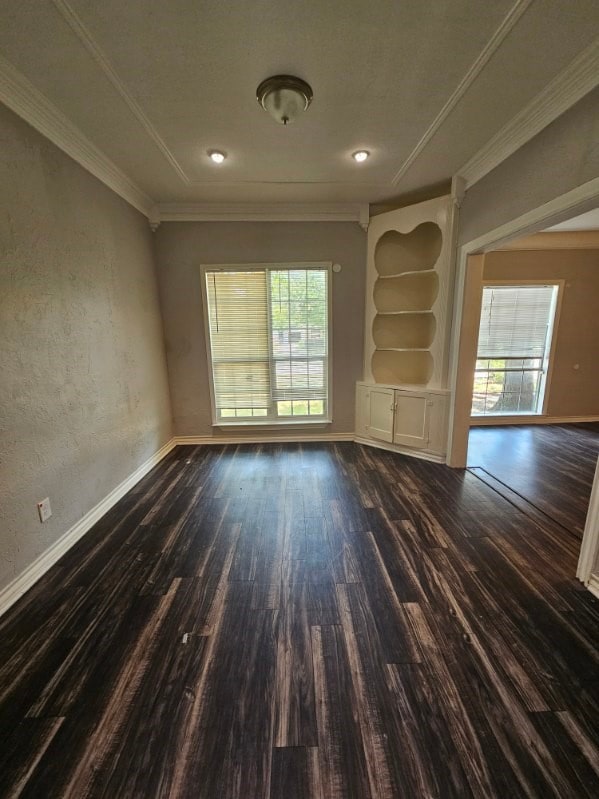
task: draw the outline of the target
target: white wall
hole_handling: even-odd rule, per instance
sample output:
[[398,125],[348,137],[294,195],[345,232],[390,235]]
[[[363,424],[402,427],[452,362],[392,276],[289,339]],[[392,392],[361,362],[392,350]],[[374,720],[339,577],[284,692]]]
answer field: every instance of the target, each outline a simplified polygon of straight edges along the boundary
[[155,235],[162,309],[164,321],[175,430],[176,435],[200,436],[223,435],[222,431],[212,428],[206,349],[200,285],[200,265],[220,263],[330,261],[342,264],[342,272],[333,275],[333,337],[331,350],[333,358],[333,423],[326,432],[343,433],[353,432],[355,382],[362,377],[365,273],[366,261],[366,233],[355,223],[317,223],[184,222],[162,224]]
[[[152,239],[147,220],[4,107],[0,105],[0,504],[0,589],[6,585],[171,437],[171,416],[162,331],[152,251]],[[54,516],[42,526],[39,521],[35,503],[49,495]]]

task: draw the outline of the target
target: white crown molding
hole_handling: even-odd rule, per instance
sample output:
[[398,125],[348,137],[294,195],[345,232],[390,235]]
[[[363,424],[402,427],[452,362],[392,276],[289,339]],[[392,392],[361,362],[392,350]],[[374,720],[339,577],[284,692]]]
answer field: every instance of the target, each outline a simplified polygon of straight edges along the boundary
[[102,50],[93,38],[85,25],[66,0],[52,0],[53,4],[74,32],[133,114],[183,182],[188,185],[190,180],[173,154],[116,72]]
[[428,143],[433,137],[446,119],[485,67],[488,62],[533,1],[534,0],[518,0],[504,18],[502,22],[468,70],[452,94],[448,99],[393,178],[392,184],[396,185],[401,179]]
[[459,170],[459,174],[465,179],[467,188],[472,186],[592,90],[599,84],[599,37],[578,56],[521,111],[496,134]]
[[117,194],[146,216],[153,205],[152,200],[118,167],[103,153],[60,111],[34,87],[32,83],[0,55],[0,100],[19,116]]
[[369,219],[369,206],[365,203],[252,203],[226,204],[202,203],[191,204],[163,203],[157,205],[155,213],[158,222],[216,221],[323,222],[357,222],[363,227],[367,226]]

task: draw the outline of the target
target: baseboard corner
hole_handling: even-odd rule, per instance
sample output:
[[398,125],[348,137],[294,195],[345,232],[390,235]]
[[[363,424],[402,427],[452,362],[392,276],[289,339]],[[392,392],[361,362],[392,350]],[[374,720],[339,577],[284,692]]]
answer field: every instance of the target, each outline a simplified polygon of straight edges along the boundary
[[0,590],[0,617],[14,604],[84,535],[133,487],[176,446],[175,438],[171,437],[165,444],[116,487],[52,544],[6,586]]

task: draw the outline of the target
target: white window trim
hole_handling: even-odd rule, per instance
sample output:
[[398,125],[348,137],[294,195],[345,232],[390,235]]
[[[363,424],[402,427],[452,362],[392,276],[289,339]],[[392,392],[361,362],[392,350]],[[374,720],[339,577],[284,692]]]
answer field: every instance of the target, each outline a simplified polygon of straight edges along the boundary
[[548,337],[550,344],[547,356],[547,370],[544,378],[543,395],[543,402],[541,410],[535,413],[527,412],[499,415],[470,415],[471,422],[477,423],[481,420],[497,420],[497,424],[505,424],[507,420],[517,419],[521,417],[533,417],[537,418],[547,416],[547,409],[550,393],[554,364],[557,339],[565,281],[565,279],[547,279],[494,279],[482,281],[482,287],[495,286],[557,286],[553,317],[553,321],[548,331]]
[[[332,261],[324,262],[281,261],[277,262],[218,264],[200,264],[202,307],[210,394],[212,427],[220,428],[243,427],[258,428],[262,430],[285,428],[289,429],[306,427],[325,428],[333,422],[333,355],[332,305],[333,283]],[[253,420],[237,420],[225,421],[216,417],[216,409],[208,307],[206,284],[206,272],[217,270],[221,271],[282,270],[291,270],[294,268],[303,270],[312,269],[327,270],[327,326],[328,348],[327,358],[328,364],[327,416],[314,418],[304,417],[290,417],[286,419],[275,420],[271,418],[263,422]]]

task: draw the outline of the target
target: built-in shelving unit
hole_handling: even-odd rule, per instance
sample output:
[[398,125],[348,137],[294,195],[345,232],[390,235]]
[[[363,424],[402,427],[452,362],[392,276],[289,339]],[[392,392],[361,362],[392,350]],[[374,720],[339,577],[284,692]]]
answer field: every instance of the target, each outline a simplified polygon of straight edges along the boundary
[[382,234],[376,243],[374,251],[374,268],[377,275],[373,291],[373,297],[376,313],[372,325],[372,337],[375,349],[372,355],[371,366],[373,377],[377,383],[407,383],[427,385],[433,373],[434,360],[429,349],[435,338],[436,320],[432,309],[439,292],[439,276],[434,269],[442,249],[443,237],[439,224],[429,221],[417,225],[412,231],[405,233],[392,229]]
[[450,197],[443,197],[383,214],[371,218],[368,233],[364,382],[358,383],[356,395],[356,429],[358,440],[405,453],[440,461],[445,459],[449,394],[446,388],[450,313],[452,233],[455,219],[455,207]]
[[369,228],[366,351],[365,377],[375,382],[398,385],[409,384],[433,388],[442,388],[446,366],[446,329],[448,306],[451,199],[445,197],[383,214],[372,219]]

